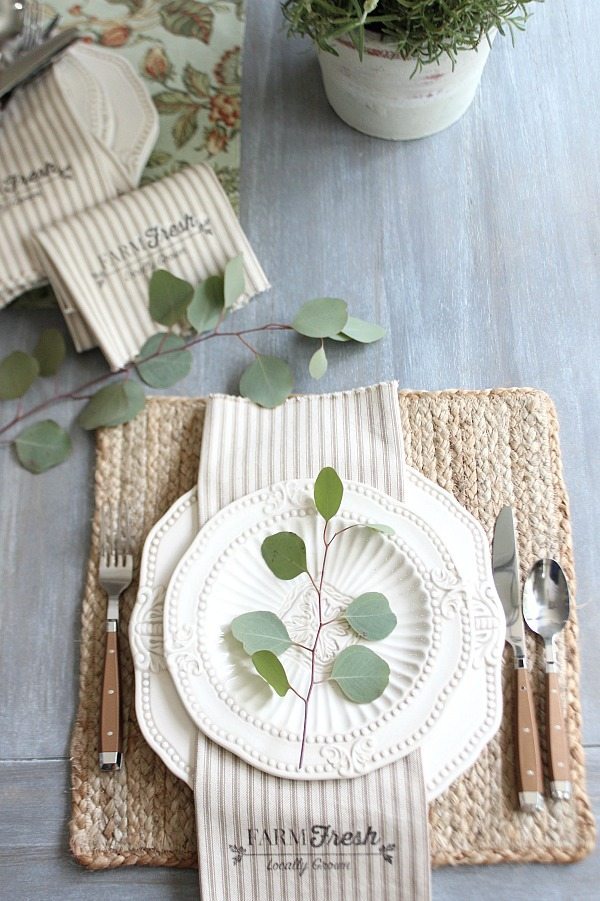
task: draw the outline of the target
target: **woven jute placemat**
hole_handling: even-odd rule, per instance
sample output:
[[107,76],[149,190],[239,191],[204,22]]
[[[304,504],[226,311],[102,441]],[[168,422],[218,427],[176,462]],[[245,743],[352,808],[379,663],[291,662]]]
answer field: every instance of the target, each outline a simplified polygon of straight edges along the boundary
[[[125,502],[135,514],[132,524],[135,558],[139,565],[143,538],[154,523],[196,480],[204,413],[203,399],[153,398],[133,423],[98,433],[96,477],[96,506],[82,615],[80,703],[72,741],[72,791],[71,850],[79,862],[93,869],[135,864],[195,867],[196,845],[192,791],[169,772],[143,739],[136,721],[132,660],[125,641],[122,655],[126,766],[117,774],[99,773],[97,741],[106,602],[97,580],[101,509]],[[399,393],[407,462],[444,487],[478,518],[490,537],[499,508],[509,502],[517,510],[522,570],[538,557],[553,556],[561,561],[574,592],[574,566],[567,497],[562,477],[557,421],[552,403],[543,392],[525,389]],[[575,609],[559,643],[563,700],[567,717],[574,793],[570,802],[547,801],[545,810],[532,816],[518,812],[515,782],[512,703],[506,703],[501,729],[473,766],[430,806],[432,865],[512,861],[573,862],[583,857],[593,849],[595,828],[585,788],[584,756],[582,748],[577,617]],[[544,743],[543,648],[528,636],[540,732]],[[122,628],[125,635],[136,594],[135,580],[122,601]],[[504,670],[506,699],[512,699],[512,664],[507,655]]]

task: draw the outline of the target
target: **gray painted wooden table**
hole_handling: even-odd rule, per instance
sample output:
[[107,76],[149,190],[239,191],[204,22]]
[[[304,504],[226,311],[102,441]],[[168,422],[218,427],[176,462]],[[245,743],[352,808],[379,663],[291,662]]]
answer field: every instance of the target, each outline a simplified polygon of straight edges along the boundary
[[[558,406],[577,557],[582,652],[585,728],[591,795],[600,796],[600,711],[598,703],[600,620],[595,609],[600,471],[596,465],[600,440],[600,218],[600,132],[598,114],[600,4],[579,0],[552,0],[536,9],[525,36],[495,43],[475,105],[457,126],[425,141],[396,145],[359,136],[336,119],[323,96],[316,62],[308,44],[285,40],[276,4],[250,0],[245,56],[242,221],[275,288],[238,317],[247,324],[288,316],[302,299],[322,295],[344,296],[362,315],[375,317],[389,328],[389,338],[372,349],[335,352],[321,390],[340,389],[395,376],[403,387],[427,389],[524,385],[546,388]],[[18,468],[8,450],[0,452],[0,897],[9,899],[196,899],[196,873],[142,868],[89,874],[69,859],[66,828],[69,806],[68,743],[76,702],[79,614],[91,511],[92,440],[78,433],[71,463],[36,479]],[[447,870],[434,873],[436,899],[540,897],[586,899],[599,897],[600,855],[574,866],[508,866]],[[188,394],[235,389],[244,356],[207,346],[183,388]],[[0,354],[33,344],[40,327],[61,322],[57,313],[7,310],[0,313]],[[74,386],[103,368],[98,353],[90,353],[69,362],[66,379]],[[305,347],[286,340],[297,367],[297,390],[310,390]],[[279,348],[287,337],[272,335],[261,346]],[[72,412],[63,408],[60,418],[67,423]]]

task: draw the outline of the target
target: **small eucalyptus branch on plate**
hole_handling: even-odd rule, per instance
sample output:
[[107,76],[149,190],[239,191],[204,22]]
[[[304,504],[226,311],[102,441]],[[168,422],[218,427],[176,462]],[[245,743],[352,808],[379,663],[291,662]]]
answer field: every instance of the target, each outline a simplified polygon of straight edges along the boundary
[[[255,669],[279,696],[283,697],[290,691],[304,704],[304,715],[298,769],[303,766],[311,698],[315,687],[330,681],[335,682],[345,697],[356,703],[370,703],[380,696],[388,686],[390,671],[387,662],[367,646],[356,644],[345,648],[335,658],[328,679],[316,681],[316,659],[323,630],[332,623],[341,620],[362,640],[373,641],[386,638],[396,626],[397,619],[384,595],[378,592],[366,592],[356,598],[334,619],[324,621],[323,608],[326,570],[331,547],[338,537],[353,528],[366,528],[390,535],[393,530],[388,526],[376,524],[364,526],[354,524],[332,531],[332,521],[339,511],[343,497],[343,484],[333,467],[324,467],[316,478],[314,486],[314,506],[324,522],[322,531],[323,555],[320,572],[314,576],[308,571],[306,546],[302,537],[292,532],[280,532],[264,539],[261,548],[263,559],[274,576],[285,581],[306,577],[315,591],[314,636],[311,644],[305,645],[293,641],[284,622],[271,611],[248,612],[236,617],[231,624],[231,632],[251,658]],[[279,657],[294,646],[310,653],[310,679],[305,693],[290,684],[284,667]]]
[[[72,452],[72,441],[68,430],[49,417],[35,422],[12,437],[18,425],[68,400],[86,402],[76,421],[85,430],[117,426],[130,421],[143,409],[145,402],[144,384],[155,389],[170,388],[189,374],[193,360],[191,348],[212,340],[233,340],[242,344],[255,358],[241,375],[239,393],[263,407],[272,408],[281,404],[292,392],[294,378],[289,364],[282,358],[261,353],[253,344],[255,336],[271,332],[293,332],[319,341],[309,363],[309,371],[314,379],[322,378],[327,368],[325,341],[372,343],[385,336],[384,328],[349,315],[346,301],[333,298],[320,298],[304,303],[291,323],[270,322],[250,328],[234,329],[226,327],[228,317],[245,292],[243,256],[239,255],[228,262],[222,274],[212,276],[195,286],[165,270],[154,271],[149,284],[149,311],[158,331],[147,339],[136,358],[116,372],[108,371],[73,389],[60,390],[58,374],[67,354],[64,335],[57,328],[43,331],[33,353],[17,350],[0,360],[0,401],[17,401],[13,416],[0,425],[0,446],[13,446],[20,464],[33,473],[41,473],[63,462]],[[51,381],[52,393],[25,408],[22,398],[40,378]]]

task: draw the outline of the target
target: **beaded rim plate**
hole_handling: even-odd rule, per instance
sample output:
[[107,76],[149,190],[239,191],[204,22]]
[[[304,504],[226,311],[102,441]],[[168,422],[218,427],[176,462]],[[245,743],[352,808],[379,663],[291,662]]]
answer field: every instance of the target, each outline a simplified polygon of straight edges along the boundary
[[[325,619],[335,618],[355,597],[369,590],[386,594],[399,623],[388,637],[372,646],[390,666],[390,681],[382,696],[368,704],[355,704],[345,699],[337,685],[327,678],[336,655],[359,639],[348,626],[336,621],[323,629],[316,658],[316,682],[310,707],[304,761],[299,769],[305,707],[291,691],[283,700],[259,678],[230,629],[234,617],[260,609],[275,613],[286,625],[293,641],[310,645],[316,632],[314,588],[305,574],[289,582],[277,579],[261,559],[261,541],[278,531],[293,531],[305,540],[309,571],[317,578],[323,553],[322,524],[313,502],[313,481],[290,480],[253,492],[221,509],[201,530],[170,580],[165,603],[165,659],[180,697],[194,722],[208,737],[267,773],[299,779],[340,778],[360,775],[406,754],[406,744],[417,744],[448,680],[459,666],[465,643],[460,617],[450,614],[445,622],[440,604],[432,603],[427,586],[434,574],[443,571],[445,580],[454,580],[457,574],[439,538],[402,505],[371,488],[345,481],[343,507],[330,525],[330,532],[356,524],[386,520],[395,529],[392,537],[357,528],[340,535],[329,554],[323,603]],[[281,657],[292,685],[305,696],[311,675],[311,653],[294,645]]]
[[66,97],[75,99],[78,115],[85,119],[89,130],[99,139],[104,151],[125,180],[123,187],[135,188],[139,182],[149,156],[158,136],[159,124],[157,110],[142,80],[128,60],[100,46],[77,43],[70,48],[56,68],[56,76]]
[[[421,743],[428,799],[432,800],[472,764],[499,727],[501,712],[500,662],[504,639],[503,616],[493,584],[486,537],[476,520],[446,492],[414,470],[407,467],[405,508],[419,512],[419,520],[433,522],[441,535],[458,573],[457,577],[444,584],[441,571],[433,573],[429,588],[437,606],[442,605],[446,615],[468,617],[468,647],[461,652],[468,659],[460,661],[446,688],[445,696],[437,700],[424,734],[413,744],[406,744],[404,754]],[[139,723],[146,740],[175,774],[192,786],[195,757],[196,727],[183,706],[167,669],[164,655],[162,622],[166,586],[179,560],[197,535],[197,492],[193,489],[176,502],[149,534],[144,548],[138,597],[129,627],[136,676],[136,707]],[[324,773],[321,778],[332,778],[332,773]],[[343,775],[349,775],[346,762]],[[386,758],[380,765],[396,758]]]

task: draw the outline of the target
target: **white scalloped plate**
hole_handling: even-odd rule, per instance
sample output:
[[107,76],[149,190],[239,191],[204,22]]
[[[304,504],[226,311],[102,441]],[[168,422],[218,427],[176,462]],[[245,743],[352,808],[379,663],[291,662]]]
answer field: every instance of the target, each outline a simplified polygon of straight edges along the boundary
[[[440,569],[448,580],[457,578],[439,542],[422,531],[400,506],[393,519],[395,534],[391,537],[355,528],[340,535],[328,556],[323,615],[328,621],[345,608],[355,596],[370,590],[385,593],[398,620],[395,630],[375,648],[391,667],[390,683],[382,696],[370,704],[350,703],[327,677],[337,654],[357,640],[348,626],[335,622],[323,629],[315,662],[317,681],[310,704],[304,764],[298,769],[303,729],[304,705],[292,692],[281,700],[257,674],[230,630],[231,621],[241,614],[263,608],[282,618],[295,642],[310,644],[315,636],[315,592],[306,574],[286,583],[274,577],[261,558],[261,544],[266,537],[283,529],[300,535],[306,544],[309,570],[317,578],[323,554],[322,523],[313,505],[313,483],[294,479],[252,493],[223,508],[204,526],[179,564],[169,584],[165,605],[165,658],[177,690],[194,722],[211,738],[254,765],[272,774],[298,778],[341,778],[369,771],[406,753],[405,742],[423,728],[442,690],[457,668],[465,645],[460,618],[453,615],[443,629],[444,650],[440,655],[442,611],[431,603],[423,582]],[[391,500],[364,486],[346,482],[343,508],[330,526],[331,531],[356,523],[382,520]],[[311,672],[311,655],[303,649],[293,646],[281,658],[293,688],[306,696]]]
[[106,154],[107,162],[113,165],[117,177],[121,179],[120,190],[126,191],[138,185],[148,158],[157,139],[159,126],[157,110],[143,82],[129,61],[110,50],[99,46],[78,42],[71,47],[56,66],[56,77],[67,100],[100,143],[98,151]]
[[[408,467],[405,509],[419,512],[414,521],[423,529],[427,521],[435,524],[458,575],[451,577],[441,568],[428,579],[427,590],[445,625],[457,619],[466,625],[467,638],[454,671],[435,701],[423,733],[409,736],[402,750],[404,754],[421,743],[428,797],[434,799],[472,763],[498,728],[501,714],[500,661],[504,635],[502,611],[493,586],[487,541],[479,525],[449,494]],[[196,728],[180,700],[165,664],[162,629],[165,588],[180,558],[196,537],[198,525],[197,496],[195,489],[179,500],[149,534],[144,550],[138,599],[131,618],[130,634],[136,677],[136,708],[141,729],[148,742],[175,774],[193,786]],[[345,776],[364,771],[364,749],[355,740],[354,759],[343,753],[338,755],[338,772]],[[340,749],[351,750],[349,743],[332,743],[323,747]],[[324,772],[310,777],[332,778],[333,772]],[[433,663],[426,663],[417,678],[423,678],[425,668]],[[381,760],[378,766],[395,758]]]

